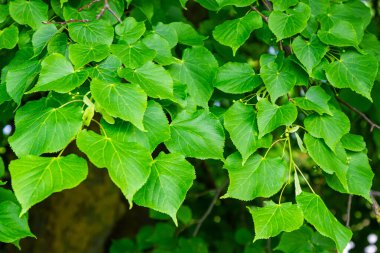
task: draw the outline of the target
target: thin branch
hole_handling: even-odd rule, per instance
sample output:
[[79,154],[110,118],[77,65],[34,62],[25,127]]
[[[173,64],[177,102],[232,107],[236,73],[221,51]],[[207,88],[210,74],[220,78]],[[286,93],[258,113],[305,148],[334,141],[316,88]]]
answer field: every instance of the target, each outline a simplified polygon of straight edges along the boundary
[[346,227],[348,227],[349,229],[350,223],[351,209],[352,203],[352,199],[353,195],[351,193],[348,198],[347,209],[347,214]]
[[100,1],[101,0],[93,0],[93,1],[86,5],[85,5],[78,9],[78,12],[80,12],[84,10],[84,9],[88,9],[94,4]]
[[267,24],[268,22],[268,17],[266,16],[255,7],[251,5],[251,7],[250,5],[251,9],[258,13],[263,19]]
[[220,195],[223,190],[227,185],[228,184],[228,180],[227,180],[221,184],[223,185],[216,189],[214,197],[208,208],[199,221],[193,233],[193,237],[197,236],[198,233],[200,229],[204,222],[211,213]]
[[284,51],[284,47],[283,46],[282,40],[281,39],[278,43],[279,49],[282,51]]
[[370,130],[371,132],[376,128],[380,130],[380,126],[379,125],[375,123],[363,113],[356,108],[352,106],[337,96],[336,97],[336,98],[340,103],[344,105],[352,111],[358,114],[371,126]]
[[268,10],[268,11],[272,11],[273,9],[272,3],[268,0],[263,0],[264,5],[265,5]]
[[271,237],[269,237],[266,242],[266,249],[267,253],[272,253],[273,252],[272,249],[272,244],[271,246],[272,242],[271,241]]
[[375,191],[371,190],[370,194],[374,196],[376,196],[380,197],[380,192],[379,191]]
[[86,23],[90,21],[91,20],[86,19],[78,20],[74,19],[70,19],[66,21],[43,21],[42,24],[56,24],[65,25],[69,23]]
[[[283,43],[281,39],[278,43],[279,49],[282,51],[284,51],[286,56],[288,56],[292,54],[293,53],[291,47],[287,45],[285,46],[284,47]],[[266,23],[268,23],[269,17],[265,15],[261,12],[254,6],[251,5],[250,8],[254,11],[258,13],[263,19]],[[264,1],[264,3],[267,7],[267,9],[271,11],[272,9],[271,5],[268,7],[269,5],[267,4],[271,4],[269,1]]]
[[370,195],[372,202],[372,207],[374,212],[377,218],[380,214],[379,212],[380,208],[379,205],[375,198],[375,194],[374,196],[373,191],[372,192],[371,190]]
[[[109,4],[109,0],[104,0],[104,4],[103,7],[97,15],[96,18],[98,20],[103,16],[106,10],[107,10],[117,19],[119,23],[122,23],[122,20],[121,20],[110,6]],[[94,4],[100,1],[101,0],[93,0],[93,1],[86,5],[78,9],[79,12],[89,8]]]

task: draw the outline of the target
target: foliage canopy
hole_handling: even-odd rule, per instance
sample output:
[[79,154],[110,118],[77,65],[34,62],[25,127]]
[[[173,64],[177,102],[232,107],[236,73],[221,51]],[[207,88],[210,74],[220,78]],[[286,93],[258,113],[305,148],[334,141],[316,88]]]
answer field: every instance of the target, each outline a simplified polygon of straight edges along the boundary
[[[329,189],[341,193],[360,196],[368,203],[377,204],[371,193],[373,176],[370,162],[379,163],[367,146],[380,145],[374,138],[380,127],[374,123],[380,118],[369,119],[363,112],[378,113],[380,109],[380,75],[379,71],[380,47],[374,14],[378,12],[363,0],[275,0],[271,1],[241,0],[157,0],[153,1],[133,0],[120,1],[10,0],[0,4],[0,36],[1,72],[0,95],[1,124],[14,123],[14,132],[3,142],[6,149],[18,158],[1,160],[0,177],[9,172],[4,181],[11,180],[13,191],[0,189],[0,241],[17,245],[22,238],[33,235],[28,226],[27,212],[33,206],[56,192],[75,187],[87,178],[88,162],[107,170],[112,181],[121,191],[132,207],[133,203],[169,215],[177,226],[184,218],[176,215],[196,179],[195,166],[200,160],[213,161],[228,172],[228,188],[222,199],[232,198],[246,202],[254,224],[254,241],[282,235],[276,250],[284,252],[298,252],[294,239],[305,236],[303,252],[326,252],[335,247],[341,253],[352,238],[352,230],[342,224],[341,217],[335,216],[324,202],[323,193]],[[193,6],[207,14],[207,18],[196,20],[184,15]],[[321,187],[312,182],[313,176],[309,169],[314,165],[324,183]],[[86,156],[64,151],[70,143],[77,146]]]

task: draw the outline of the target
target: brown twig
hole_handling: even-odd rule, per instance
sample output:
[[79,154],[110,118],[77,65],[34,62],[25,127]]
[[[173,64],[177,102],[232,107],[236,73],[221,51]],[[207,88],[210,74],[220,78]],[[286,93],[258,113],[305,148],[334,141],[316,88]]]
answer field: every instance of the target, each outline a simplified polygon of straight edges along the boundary
[[[282,41],[281,39],[278,43],[279,49],[282,51],[284,51],[286,56],[288,56],[292,54],[293,53],[291,47],[287,45],[284,46]],[[267,24],[269,20],[269,17],[265,15],[261,12],[254,6],[251,5],[250,8],[254,11],[258,13],[263,19]],[[272,9],[271,3],[268,1],[263,1],[264,3],[267,7],[267,9],[271,11]],[[268,5],[269,4],[271,5]]]
[[272,249],[272,244],[271,239],[272,241],[271,237],[267,239],[266,244],[266,252],[268,253],[272,253],[273,252]]
[[347,214],[346,227],[348,227],[349,229],[350,224],[350,220],[351,212],[352,200],[353,196],[351,193],[348,198],[347,209]]
[[336,97],[336,98],[340,103],[344,105],[352,111],[356,113],[362,117],[371,127],[370,130],[371,132],[376,128],[380,130],[380,126],[379,125],[375,123],[363,113],[356,108],[352,106],[337,96]]
[[[107,10],[117,19],[119,23],[122,23],[122,20],[121,20],[110,6],[109,4],[109,0],[104,0],[104,4],[103,7],[97,15],[96,18],[98,20],[103,16],[106,10]],[[86,5],[78,9],[79,12],[89,8],[94,4],[100,1],[101,0],[93,0],[93,1]]]
[[377,218],[378,218],[380,214],[379,212],[380,208],[378,203],[375,198],[374,192],[372,191],[370,191],[370,195],[372,202],[372,207],[375,214]]
[[43,21],[42,24],[57,24],[64,25],[70,23],[85,23],[90,21],[87,19],[78,20],[72,19],[70,19],[66,21]]
[[197,236],[198,233],[200,229],[204,222],[210,214],[212,211],[220,195],[223,190],[227,185],[228,184],[228,180],[222,183],[222,185],[218,188],[216,189],[214,197],[208,208],[201,218],[198,222],[196,227],[193,233],[193,237]]
[[375,191],[371,190],[370,194],[374,196],[379,196],[380,198],[380,192],[379,191]]
[[88,9],[94,4],[100,1],[101,0],[93,0],[93,1],[86,5],[85,5],[78,9],[78,12],[80,12],[84,10],[84,9]]
[[251,7],[250,5],[251,9],[258,13],[263,19],[267,24],[268,22],[268,17],[266,16],[255,7],[251,5]]
[[273,9],[272,3],[268,0],[263,0],[264,5],[265,5],[268,10],[268,11],[272,11]]

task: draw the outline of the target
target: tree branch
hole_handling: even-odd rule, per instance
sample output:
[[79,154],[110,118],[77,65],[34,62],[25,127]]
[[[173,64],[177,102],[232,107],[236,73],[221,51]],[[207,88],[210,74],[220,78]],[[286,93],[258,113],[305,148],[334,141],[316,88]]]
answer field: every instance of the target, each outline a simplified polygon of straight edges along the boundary
[[251,5],[251,7],[250,5],[251,9],[258,13],[263,19],[267,24],[268,22],[268,17],[266,16],[255,7]]
[[[104,0],[104,3],[103,7],[97,15],[96,18],[98,20],[103,16],[106,10],[107,10],[117,19],[119,23],[122,23],[122,20],[121,20],[110,6],[109,4],[109,0]],[[93,1],[86,5],[78,9],[79,12],[85,10],[83,9],[88,9],[94,4],[100,1],[101,0],[93,0]]]
[[70,20],[64,21],[43,21],[42,24],[56,24],[65,25],[69,23],[75,23],[79,22],[80,23],[86,23],[90,21],[91,20],[85,19],[79,20],[71,19]]
[[378,220],[380,218],[378,218],[380,214],[379,212],[380,208],[378,203],[375,198],[374,191],[370,191],[370,195],[372,202],[372,207],[375,214]]
[[[285,46],[284,47],[283,43],[281,39],[278,43],[279,49],[282,51],[284,51],[286,56],[288,56],[292,54],[293,53],[291,47],[287,45]],[[256,8],[255,6],[251,5],[250,8],[254,11],[258,13],[263,19],[266,23],[268,23],[269,17],[265,15]],[[269,11],[272,11],[273,9],[271,3],[268,1],[263,1]]]
[[204,214],[198,222],[198,223],[193,233],[193,237],[197,236],[198,233],[200,229],[204,222],[211,213],[220,195],[223,190],[227,185],[228,184],[228,180],[224,181],[220,187],[216,189],[214,197],[208,208]]
[[93,1],[86,5],[85,5],[78,9],[78,12],[80,12],[84,10],[84,9],[88,9],[94,4],[100,1],[101,0],[93,0]]
[[268,253],[272,253],[273,252],[272,249],[272,241],[271,243],[272,238],[270,236],[266,241],[266,252]]
[[371,132],[376,128],[380,130],[380,126],[379,125],[375,123],[363,113],[356,108],[352,106],[337,96],[335,96],[338,101],[342,104],[344,105],[352,111],[356,113],[362,117],[371,127],[370,130]]
[[268,11],[272,11],[273,9],[272,3],[268,0],[263,0],[264,5],[265,5],[268,10]]
[[350,223],[350,218],[351,212],[352,200],[353,196],[351,193],[348,198],[347,209],[347,214],[346,227],[348,227],[349,229]]

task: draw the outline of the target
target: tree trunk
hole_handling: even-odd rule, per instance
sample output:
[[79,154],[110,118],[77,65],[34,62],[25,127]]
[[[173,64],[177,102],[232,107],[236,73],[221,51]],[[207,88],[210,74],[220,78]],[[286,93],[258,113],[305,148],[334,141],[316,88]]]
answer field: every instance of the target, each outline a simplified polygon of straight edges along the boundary
[[[120,191],[111,181],[106,170],[97,168],[89,163],[89,173],[88,178],[77,187],[73,189],[54,194],[46,200],[32,208],[30,212],[30,225],[31,229],[38,239],[25,239],[21,241],[22,252],[31,253],[103,253],[105,244],[115,225],[125,211],[125,207],[123,203]],[[19,252],[12,247],[6,252]]]

